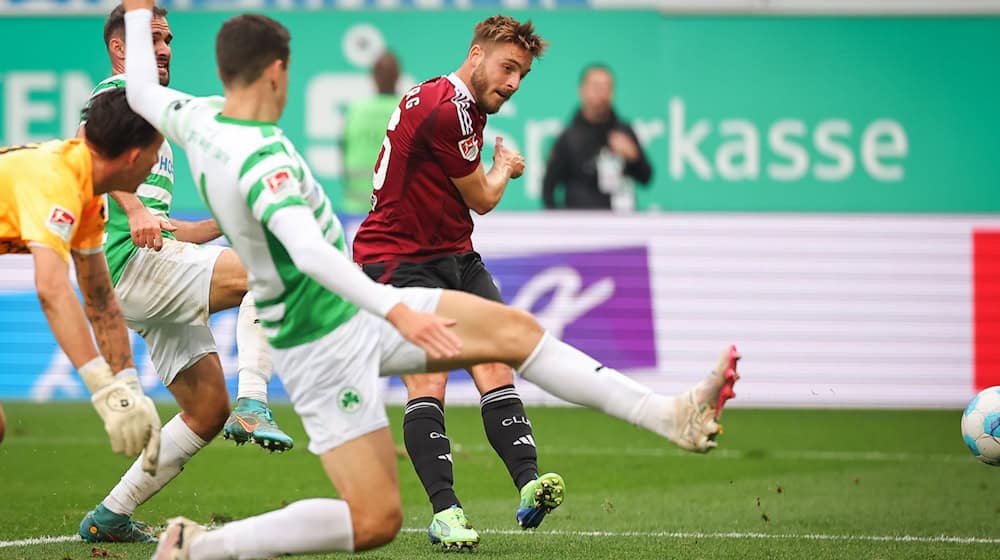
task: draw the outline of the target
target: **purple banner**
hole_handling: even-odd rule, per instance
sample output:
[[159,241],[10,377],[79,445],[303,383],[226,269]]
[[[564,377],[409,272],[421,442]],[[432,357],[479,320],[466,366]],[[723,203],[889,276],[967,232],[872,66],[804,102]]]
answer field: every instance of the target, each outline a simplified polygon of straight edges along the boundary
[[618,249],[545,253],[522,257],[484,259],[500,287],[502,295],[508,304],[531,311],[551,333],[616,369],[652,367],[657,366],[647,248],[641,246]]

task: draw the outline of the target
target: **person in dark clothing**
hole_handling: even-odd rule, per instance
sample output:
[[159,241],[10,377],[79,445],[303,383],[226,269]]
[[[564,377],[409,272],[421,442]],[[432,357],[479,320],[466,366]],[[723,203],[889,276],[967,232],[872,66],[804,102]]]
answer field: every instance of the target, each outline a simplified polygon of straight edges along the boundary
[[[635,133],[629,125],[618,117],[612,106],[613,92],[613,77],[609,68],[595,63],[582,71],[579,92],[581,104],[571,123],[559,136],[550,154],[543,182],[543,199],[545,208],[624,210],[631,210],[635,205],[629,178],[642,185],[649,185],[652,175],[652,169]],[[557,195],[560,184],[565,192],[561,201]]]

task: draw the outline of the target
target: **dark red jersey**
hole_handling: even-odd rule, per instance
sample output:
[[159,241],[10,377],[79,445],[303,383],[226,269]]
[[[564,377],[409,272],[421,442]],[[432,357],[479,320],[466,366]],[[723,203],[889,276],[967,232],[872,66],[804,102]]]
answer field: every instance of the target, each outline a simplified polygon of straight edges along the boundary
[[354,237],[353,258],[362,264],[390,261],[415,261],[437,256],[471,251],[473,224],[468,207],[450,179],[468,176],[479,167],[486,115],[480,111],[464,83],[453,74],[432,79],[412,88],[403,98],[390,119],[373,177],[373,208]]

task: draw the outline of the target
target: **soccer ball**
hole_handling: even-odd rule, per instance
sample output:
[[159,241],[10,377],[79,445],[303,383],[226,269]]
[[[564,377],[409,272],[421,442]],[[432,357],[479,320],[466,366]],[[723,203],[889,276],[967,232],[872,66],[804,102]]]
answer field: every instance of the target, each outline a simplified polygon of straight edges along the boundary
[[972,400],[964,412],[961,423],[964,441],[974,456],[982,462],[995,466],[1000,465],[1000,386],[994,386],[983,390]]

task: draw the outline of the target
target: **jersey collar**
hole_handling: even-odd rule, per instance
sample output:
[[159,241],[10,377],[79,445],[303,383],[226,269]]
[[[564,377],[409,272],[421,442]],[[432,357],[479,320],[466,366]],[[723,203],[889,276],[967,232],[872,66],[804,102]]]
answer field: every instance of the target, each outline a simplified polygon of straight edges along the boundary
[[467,97],[471,100],[475,100],[475,98],[470,91],[464,82],[453,72],[447,75],[446,77],[453,85],[458,92]]

